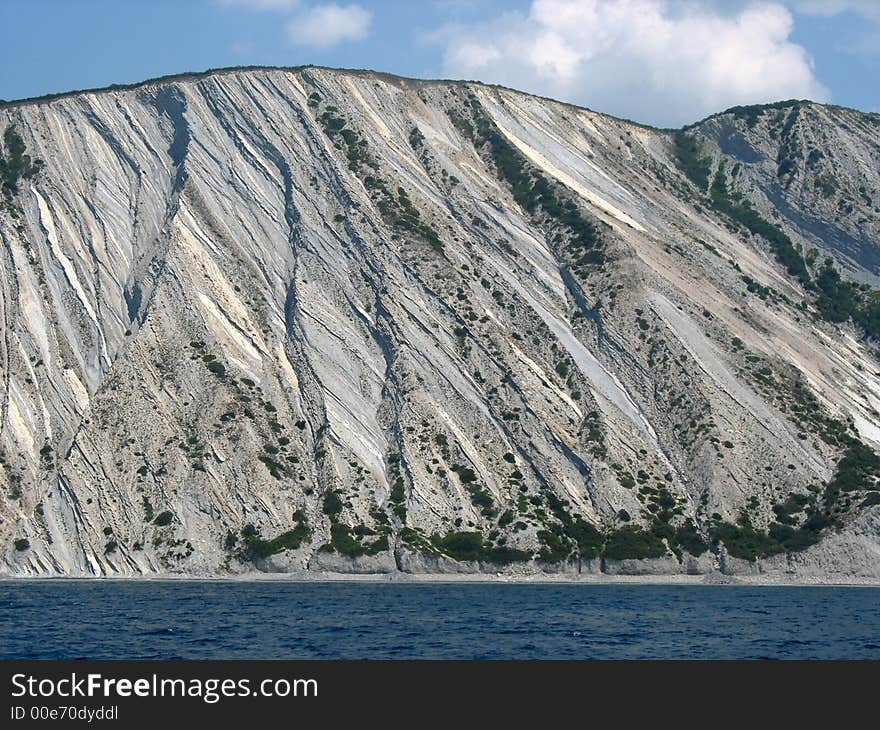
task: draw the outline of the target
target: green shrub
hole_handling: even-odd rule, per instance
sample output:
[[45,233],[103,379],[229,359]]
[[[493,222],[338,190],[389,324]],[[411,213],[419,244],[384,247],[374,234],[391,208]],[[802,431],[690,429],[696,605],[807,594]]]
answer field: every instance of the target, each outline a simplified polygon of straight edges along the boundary
[[403,477],[397,477],[394,482],[389,497],[392,502],[401,503],[405,500],[405,494]]
[[37,159],[33,160],[26,153],[26,145],[14,125],[9,125],[2,136],[5,147],[5,155],[0,148],[0,187],[8,198],[18,193],[18,184],[20,179],[29,179],[38,173],[43,166],[42,160]]
[[279,462],[266,454],[258,454],[257,459],[266,466],[269,471],[271,476],[276,479],[282,479],[287,473],[287,468]]
[[532,555],[528,552],[503,546],[494,546],[490,543],[485,542],[481,533],[462,531],[456,532],[448,532],[445,536],[433,535],[430,542],[434,548],[456,560],[463,561],[477,561],[500,565],[530,560]]
[[789,237],[782,229],[763,218],[754,208],[748,200],[741,199],[740,195],[731,194],[728,189],[724,162],[722,163],[710,187],[710,198],[715,208],[746,228],[755,235],[759,235],[768,241],[777,260],[785,267],[789,274],[799,279],[805,287],[812,288],[812,281],[803,258]]
[[675,157],[679,166],[688,178],[704,192],[708,187],[712,161],[710,157],[703,154],[702,146],[695,137],[679,130],[674,136],[675,150]]
[[814,183],[815,188],[820,192],[824,199],[829,199],[837,190],[837,186],[833,177],[829,175],[822,175],[815,178]]
[[536,534],[542,546],[537,557],[546,562],[560,562],[569,558],[573,552],[573,547],[570,541],[562,533],[552,530],[541,530]]
[[[566,232],[574,267],[601,266],[604,261],[603,243],[596,225],[581,214],[577,201],[565,188],[552,182],[539,170],[531,166],[527,160],[507,139],[487,115],[475,97],[470,97],[469,104],[473,123],[466,120],[457,112],[451,110],[448,115],[453,124],[473,141],[474,145],[490,157],[494,165],[498,178],[507,184],[515,201],[526,211],[531,214],[542,212],[548,219],[548,225],[558,227],[556,233]],[[565,240],[561,235],[558,240]]]
[[30,548],[30,541],[26,538],[21,538],[15,540],[13,544],[16,551],[23,552]]
[[779,543],[767,534],[754,528],[748,520],[741,519],[737,525],[725,522],[714,526],[713,537],[724,544],[728,552],[733,557],[753,561],[760,557],[767,557],[783,551]]
[[175,515],[170,511],[165,510],[157,515],[153,522],[157,526],[162,527],[170,525]]
[[863,328],[868,335],[876,339],[880,337],[880,295],[876,292],[872,292],[866,297],[857,284],[843,280],[833,264],[833,260],[829,256],[816,277],[815,283],[818,290],[816,306],[824,320],[834,323],[844,322],[850,319]]
[[409,136],[409,141],[412,148],[417,151],[422,148],[425,140],[424,136],[421,132],[417,127],[413,127],[410,131]]
[[336,491],[330,491],[325,496],[323,502],[323,512],[332,519],[339,515],[343,509],[343,503]]
[[353,530],[345,525],[334,523],[331,527],[331,541],[328,545],[330,549],[352,558],[367,555],[373,555],[389,550],[388,534],[382,534],[373,543],[362,543],[361,538],[367,534],[376,534],[364,525],[358,525]]
[[154,517],[154,509],[152,504],[147,496],[143,494],[142,499],[145,515],[145,520],[150,523]]
[[706,542],[697,530],[694,521],[689,519],[676,529],[674,537],[675,543],[694,557],[699,557],[708,550],[708,546]]
[[363,546],[357,540],[353,538],[349,527],[336,523],[331,526],[331,541],[330,545],[339,553],[350,557],[358,557],[366,552]]
[[526,562],[532,558],[532,554],[527,551],[512,548],[504,546],[486,546],[483,551],[482,562],[498,565],[505,565],[517,562]]
[[773,290],[769,287],[763,285],[746,275],[742,275],[741,278],[746,285],[748,291],[758,295],[763,300],[765,300],[773,294]]
[[[547,534],[542,541],[549,555],[558,556],[564,549],[565,543],[569,540],[573,541],[577,547],[577,551],[580,556],[586,558],[592,558],[598,556],[602,549],[604,538],[598,529],[586,522],[580,516],[572,516],[568,511],[564,502],[551,491],[546,491],[544,495],[552,514],[560,521],[560,527],[556,530],[550,529],[546,530]],[[556,540],[549,537],[551,532],[556,535]]]
[[477,481],[477,477],[474,471],[470,468],[459,465],[454,465],[450,469],[457,474],[462,484],[469,484]]
[[603,556],[613,560],[657,558],[666,556],[666,549],[661,540],[654,534],[638,526],[627,525],[615,531],[611,532],[607,538],[604,549]]
[[482,514],[487,517],[494,517],[497,513],[494,500],[490,492],[481,486],[466,482],[465,487],[470,496],[472,504],[480,509]]
[[635,480],[631,474],[623,473],[618,476],[618,480],[621,485],[622,486],[627,489],[633,489],[635,486]]
[[301,545],[310,535],[310,530],[303,514],[299,512],[293,516],[300,519],[294,529],[282,533],[270,540],[264,540],[259,537],[259,533],[253,525],[247,525],[242,531],[245,545],[241,553],[243,558],[252,560],[256,558],[264,559],[284,551],[298,549]]
[[226,372],[225,366],[221,363],[215,360],[211,360],[213,361],[208,362],[206,366],[211,373],[220,377],[224,376]]
[[880,476],[880,456],[871,448],[860,441],[853,439],[847,448],[842,458],[838,463],[835,475],[826,487],[825,492],[826,502],[833,504],[841,492],[868,491],[877,489],[877,480]]
[[[393,512],[401,522],[405,522],[407,513],[405,504],[406,500],[405,487],[403,476],[397,476],[394,481],[392,487],[389,497],[389,501]],[[389,456],[389,464],[391,465],[393,473],[398,473],[399,466],[397,461],[393,461]]]
[[456,560],[465,561],[476,561],[480,559],[483,553],[483,535],[478,532],[450,532],[444,536],[433,536],[431,542],[440,550]]

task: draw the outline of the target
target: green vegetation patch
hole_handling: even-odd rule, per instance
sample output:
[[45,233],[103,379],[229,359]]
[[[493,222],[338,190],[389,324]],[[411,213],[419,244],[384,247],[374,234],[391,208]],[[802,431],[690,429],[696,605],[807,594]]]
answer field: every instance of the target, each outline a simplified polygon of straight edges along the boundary
[[817,274],[815,282],[818,293],[816,305],[824,320],[835,323],[844,322],[851,318],[854,322],[862,327],[869,336],[875,339],[880,338],[880,292],[865,293],[859,285],[843,280],[833,264],[833,260],[829,257],[825,261],[823,267]]
[[[360,176],[376,203],[383,220],[393,228],[396,233],[413,235],[423,240],[436,252],[443,253],[443,245],[437,232],[432,225],[423,221],[419,212],[404,189],[400,187],[393,193],[388,184],[378,175],[379,165],[370,153],[367,140],[349,127],[347,121],[334,106],[327,106],[317,117],[326,134],[346,155],[349,169]],[[423,144],[425,137],[414,127],[409,134],[410,143],[417,151]],[[317,107],[320,103],[319,97],[312,105],[310,97],[310,105]]]
[[41,159],[32,159],[26,152],[26,145],[13,124],[4,131],[2,148],[0,148],[0,185],[6,197],[10,198],[18,193],[18,187],[20,179],[31,179],[45,166]]
[[743,226],[753,234],[763,237],[769,243],[777,261],[784,266],[788,273],[795,277],[809,289],[812,285],[811,278],[804,260],[789,237],[782,229],[763,218],[753,206],[739,193],[728,190],[725,164],[721,163],[710,189],[710,199],[716,210],[725,214],[733,220]]
[[502,565],[530,560],[532,556],[530,552],[515,549],[504,546],[498,546],[486,541],[480,532],[454,531],[441,536],[436,534],[431,537],[430,542],[438,551],[458,561],[474,561]]
[[[822,494],[805,495],[791,494],[785,502],[772,506],[776,519],[766,531],[755,529],[747,513],[742,513],[736,523],[716,521],[710,530],[714,540],[723,543],[731,556],[751,561],[781,553],[801,551],[819,542],[826,530],[841,525],[841,511],[837,506],[843,494],[867,492],[869,496],[880,493],[880,457],[872,449],[856,439],[849,437],[849,443],[833,477],[826,486]],[[871,499],[865,499],[858,505],[860,509],[871,505]]]
[[387,461],[388,464],[389,476],[392,486],[389,496],[389,503],[392,513],[399,519],[401,523],[405,523],[407,515],[405,482],[401,471],[400,454],[394,452],[389,454]]
[[170,525],[174,519],[174,515],[171,511],[165,510],[158,514],[152,522],[157,526],[162,527]]
[[538,536],[544,546],[541,552],[542,559],[550,561],[569,557],[572,552],[572,544],[581,558],[595,558],[603,551],[604,535],[596,528],[578,516],[574,516],[566,509],[567,503],[548,490],[544,496],[553,515],[560,523],[556,526],[550,526]]
[[258,530],[251,524],[246,525],[241,532],[244,544],[239,555],[246,560],[263,559],[285,551],[298,549],[309,537],[311,532],[304,513],[299,509],[292,517],[297,523],[293,529],[282,533],[269,540],[265,540],[261,538]]
[[334,551],[352,558],[367,555],[375,555],[379,553],[388,551],[389,545],[387,534],[381,534],[374,542],[366,543],[362,541],[364,525],[358,525],[354,529],[342,524],[336,523],[331,526],[331,541],[329,545]]
[[[776,260],[811,293],[815,293],[815,304],[822,319],[832,323],[842,323],[851,320],[873,339],[880,339],[880,292],[870,291],[855,283],[844,281],[829,257],[815,274],[815,280],[811,274],[812,259],[805,258],[782,228],[764,218],[742,194],[731,190],[728,185],[726,166],[723,161],[710,185],[711,159],[702,155],[702,149],[694,136],[682,131],[675,134],[676,161],[684,173],[702,190],[709,188],[709,199],[714,209],[768,242]],[[782,141],[778,157],[778,177],[790,180],[795,168],[799,150],[791,131],[799,115],[798,102],[783,102],[783,109],[791,108],[782,127]],[[775,294],[772,290],[743,275],[748,290],[766,300]],[[732,112],[753,122],[764,112],[765,107],[738,107]],[[818,177],[815,184],[825,198],[830,197],[835,191],[833,180]]]
[[702,146],[695,136],[679,130],[674,136],[675,152],[675,158],[679,166],[688,178],[704,192],[709,186],[709,178],[711,170],[712,161],[710,156],[704,154]]
[[603,556],[608,559],[616,560],[654,558],[663,557],[667,553],[666,548],[661,540],[655,533],[646,530],[638,526],[626,525],[609,534],[604,549]]
[[330,491],[325,496],[323,502],[323,512],[331,518],[331,520],[338,516],[343,511],[343,504],[337,491]]
[[605,263],[604,243],[596,225],[582,214],[574,196],[564,188],[548,179],[541,171],[534,168],[527,160],[507,139],[486,114],[478,100],[472,95],[469,100],[470,121],[455,111],[449,111],[448,116],[454,125],[491,159],[498,177],[507,184],[515,201],[526,211],[533,215],[543,214],[555,241],[567,241],[570,266],[583,272],[593,267],[600,267]]

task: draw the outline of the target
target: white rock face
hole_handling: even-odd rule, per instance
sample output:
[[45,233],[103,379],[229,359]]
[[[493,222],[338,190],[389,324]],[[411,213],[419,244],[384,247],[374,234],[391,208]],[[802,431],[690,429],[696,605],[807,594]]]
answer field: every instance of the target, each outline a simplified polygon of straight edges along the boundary
[[[821,437],[835,418],[849,437],[874,448],[880,437],[880,386],[874,354],[851,325],[832,326],[813,317],[803,291],[774,259],[768,244],[708,209],[675,162],[672,135],[513,91],[463,83],[417,82],[376,74],[307,68],[226,71],[0,107],[0,131],[13,124],[43,169],[8,197],[0,217],[0,396],[0,575],[215,575],[248,571],[599,572],[587,542],[598,533],[643,537],[627,525],[654,529],[652,562],[608,552],[607,573],[710,573],[735,564],[721,547],[692,559],[676,530],[690,520],[703,541],[743,515],[765,532],[792,494],[831,514],[824,491],[846,449]],[[803,246],[826,248],[865,282],[877,276],[880,128],[869,114],[853,118],[812,104],[802,114],[803,133],[824,135],[853,159],[827,155],[822,171],[863,201],[837,216],[830,240],[814,221],[832,219],[825,200],[798,201],[789,187],[774,200],[768,146],[754,165],[744,160],[741,190]],[[817,546],[760,562],[759,569],[816,576],[880,576],[877,506],[860,506],[872,492],[845,492]],[[738,134],[757,150],[770,136],[730,115],[705,121],[699,131],[717,161],[734,154]],[[518,189],[501,156],[507,143],[509,163],[547,193]],[[743,275],[775,292],[765,299],[747,290]],[[790,514],[795,528],[807,519],[810,506]]]

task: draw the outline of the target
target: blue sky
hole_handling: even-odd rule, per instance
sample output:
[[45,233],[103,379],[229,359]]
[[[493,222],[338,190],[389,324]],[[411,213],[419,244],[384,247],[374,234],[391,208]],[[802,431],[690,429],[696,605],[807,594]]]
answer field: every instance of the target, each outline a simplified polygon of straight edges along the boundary
[[165,74],[223,66],[316,64],[381,70],[408,76],[476,79],[508,85],[651,124],[676,127],[735,104],[758,103],[787,98],[810,98],[880,112],[880,0],[514,0],[438,0],[434,2],[283,0],[0,0],[0,26],[6,30],[0,50],[0,98],[9,99],[136,81]]

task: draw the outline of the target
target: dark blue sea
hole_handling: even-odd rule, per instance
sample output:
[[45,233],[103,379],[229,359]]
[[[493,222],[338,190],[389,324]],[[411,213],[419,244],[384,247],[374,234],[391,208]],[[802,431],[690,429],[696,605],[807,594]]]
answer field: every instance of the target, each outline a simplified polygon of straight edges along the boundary
[[162,581],[0,581],[0,659],[546,659],[880,659],[880,588],[608,585],[329,583]]

